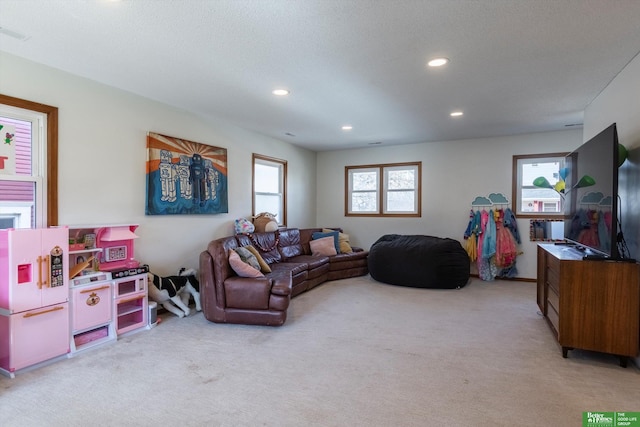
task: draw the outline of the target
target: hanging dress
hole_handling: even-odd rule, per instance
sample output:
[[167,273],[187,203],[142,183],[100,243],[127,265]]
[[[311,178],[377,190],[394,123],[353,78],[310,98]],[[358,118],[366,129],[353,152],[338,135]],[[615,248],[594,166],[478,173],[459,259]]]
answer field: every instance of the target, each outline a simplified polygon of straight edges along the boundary
[[507,208],[504,213],[504,218],[503,225],[510,230],[517,244],[521,244],[521,240],[517,225],[517,223],[515,215],[511,209]]
[[598,218],[598,233],[600,244],[599,248],[605,252],[610,253],[611,249],[610,227],[611,226],[607,227],[605,218],[605,214],[603,211],[599,211]]
[[598,234],[598,212],[594,210],[589,210],[587,213],[588,223],[586,227],[581,230],[578,236],[578,242],[587,246],[596,248],[600,248],[600,242]]
[[479,233],[480,221],[480,215],[478,211],[474,213],[471,209],[470,215],[470,219],[466,230],[464,235],[465,243],[465,249],[469,257],[471,262],[475,262],[477,259],[477,237]]
[[515,263],[517,252],[516,242],[514,236],[504,225],[505,212],[501,209],[496,211],[496,265],[501,269],[509,268]]
[[587,210],[581,208],[576,212],[571,220],[571,223],[569,233],[569,239],[576,241],[580,241],[580,235],[583,231],[585,229],[589,227],[589,223],[588,214]]
[[485,210],[477,212],[480,216],[477,240],[477,267],[479,271],[482,263],[483,255],[482,250],[483,246],[483,243],[485,235],[485,231],[488,220],[488,214]]
[[479,277],[483,280],[488,281],[494,280],[497,274],[497,268],[495,264],[495,251],[496,247],[495,234],[496,233],[494,215],[492,209],[490,212],[482,211],[481,222],[483,226],[481,238],[478,243],[478,261],[477,261]]

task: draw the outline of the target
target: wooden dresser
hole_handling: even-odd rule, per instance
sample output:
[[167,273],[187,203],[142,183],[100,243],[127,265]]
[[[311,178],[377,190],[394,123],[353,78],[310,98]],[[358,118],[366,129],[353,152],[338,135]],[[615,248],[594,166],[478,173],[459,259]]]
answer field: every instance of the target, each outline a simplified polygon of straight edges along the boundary
[[620,357],[620,365],[626,368],[628,357],[635,357],[639,354],[640,320],[640,267],[639,263],[595,260],[583,260],[580,252],[566,245],[540,244],[537,250],[537,303],[562,347],[562,355],[566,358],[569,350],[581,349],[613,354]]

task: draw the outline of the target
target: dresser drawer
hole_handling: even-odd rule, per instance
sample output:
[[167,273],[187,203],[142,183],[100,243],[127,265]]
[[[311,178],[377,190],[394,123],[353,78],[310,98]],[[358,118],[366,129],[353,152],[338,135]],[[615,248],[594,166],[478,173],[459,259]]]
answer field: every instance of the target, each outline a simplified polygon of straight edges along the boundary
[[555,311],[557,313],[559,313],[560,309],[559,302],[559,296],[556,290],[550,286],[549,285],[547,296],[547,300],[548,306],[552,307]]
[[559,274],[561,261],[557,258],[553,256],[547,256],[546,259],[546,265],[547,269],[552,271],[555,272],[556,276]]
[[548,307],[547,314],[547,318],[551,324],[557,338],[559,338],[559,317],[558,313],[553,306],[549,304]]
[[556,293],[560,294],[559,293],[559,272],[556,270],[548,268],[546,271],[546,282],[549,287],[554,289]]

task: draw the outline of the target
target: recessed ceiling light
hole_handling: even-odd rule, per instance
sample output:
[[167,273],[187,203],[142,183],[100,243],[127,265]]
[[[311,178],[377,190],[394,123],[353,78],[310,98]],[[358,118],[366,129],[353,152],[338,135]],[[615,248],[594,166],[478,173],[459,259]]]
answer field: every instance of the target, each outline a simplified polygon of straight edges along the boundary
[[285,96],[289,94],[290,93],[288,90],[284,89],[276,89],[272,91],[272,95],[273,94],[277,96]]
[[450,116],[453,117],[458,117],[463,115],[463,112],[461,111],[454,111],[450,113]]
[[428,62],[428,66],[433,67],[440,67],[446,65],[449,61],[449,59],[447,58],[442,57],[440,58],[435,58],[431,60]]
[[353,129],[354,128],[350,125],[344,125],[343,127],[342,125],[342,130],[347,131],[349,131]]

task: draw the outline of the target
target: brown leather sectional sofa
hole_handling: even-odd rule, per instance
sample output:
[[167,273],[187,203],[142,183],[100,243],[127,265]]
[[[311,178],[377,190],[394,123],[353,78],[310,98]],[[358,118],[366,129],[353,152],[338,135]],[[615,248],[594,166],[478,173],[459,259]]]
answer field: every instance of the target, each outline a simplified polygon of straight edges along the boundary
[[[250,235],[238,235],[226,237],[211,241],[206,250],[200,254],[200,294],[203,312],[206,319],[218,323],[231,323],[279,326],[285,323],[289,303],[291,298],[317,286],[325,281],[360,276],[368,274],[368,252],[360,248],[353,248],[353,253],[341,253],[330,257],[311,255],[310,243],[313,233],[323,231],[319,228],[304,229],[288,228],[274,232],[257,233]],[[249,245],[255,247],[272,270],[263,277],[251,278],[237,276],[228,261],[229,251],[235,248]]]

